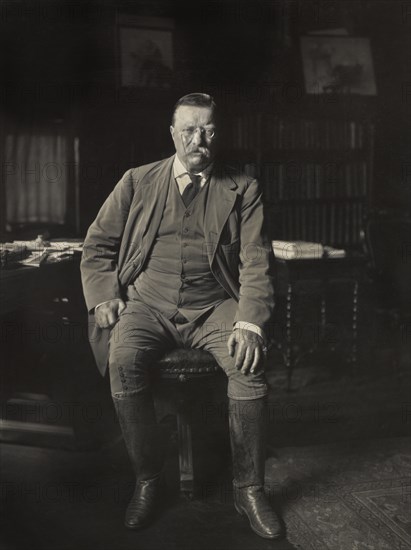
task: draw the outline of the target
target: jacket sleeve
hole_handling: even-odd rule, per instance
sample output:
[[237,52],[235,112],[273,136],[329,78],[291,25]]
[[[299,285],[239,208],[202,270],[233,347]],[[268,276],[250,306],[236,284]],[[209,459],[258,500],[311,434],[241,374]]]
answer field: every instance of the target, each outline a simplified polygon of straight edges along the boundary
[[82,259],[80,265],[84,297],[88,310],[92,312],[97,304],[116,298],[122,298],[118,275],[118,259],[121,240],[127,220],[134,192],[132,170],[128,170],[123,176],[104,203],[88,231],[84,242]]
[[273,263],[274,259],[271,244],[265,232],[262,197],[257,180],[252,180],[244,193],[241,208],[240,231],[239,298],[238,308],[235,322],[244,322],[258,325],[267,335],[274,307]]

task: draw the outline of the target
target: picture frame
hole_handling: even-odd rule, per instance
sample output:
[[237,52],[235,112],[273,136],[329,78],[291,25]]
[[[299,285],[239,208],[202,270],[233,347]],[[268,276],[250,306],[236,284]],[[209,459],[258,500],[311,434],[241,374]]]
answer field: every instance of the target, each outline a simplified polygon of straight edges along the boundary
[[308,94],[328,94],[332,93],[366,95],[372,96],[377,94],[374,70],[370,42],[368,38],[361,37],[312,35],[301,37],[301,50],[305,85],[305,89]]
[[157,17],[143,17],[120,14],[118,20],[119,80],[121,87],[132,87],[144,89],[169,89],[172,84],[174,66],[173,43],[174,24],[173,19]]

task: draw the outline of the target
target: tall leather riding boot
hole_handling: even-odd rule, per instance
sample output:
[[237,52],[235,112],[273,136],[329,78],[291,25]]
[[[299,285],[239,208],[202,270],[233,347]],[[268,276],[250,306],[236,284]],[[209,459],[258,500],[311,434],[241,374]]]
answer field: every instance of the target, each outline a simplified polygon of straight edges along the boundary
[[140,529],[148,523],[154,513],[159,492],[160,473],[162,468],[164,456],[164,440],[161,436],[156,419],[152,396],[150,392],[143,392],[121,399],[113,398],[114,404],[130,459],[136,476],[136,485],[135,490],[127,509],[125,517],[125,526],[131,529]]
[[261,537],[272,539],[280,537],[282,533],[280,521],[270,505],[264,491],[265,450],[266,434],[266,399],[262,398],[248,401],[229,399],[229,422],[233,467],[233,478],[234,504],[237,511],[242,515],[246,515],[250,523],[251,529]]

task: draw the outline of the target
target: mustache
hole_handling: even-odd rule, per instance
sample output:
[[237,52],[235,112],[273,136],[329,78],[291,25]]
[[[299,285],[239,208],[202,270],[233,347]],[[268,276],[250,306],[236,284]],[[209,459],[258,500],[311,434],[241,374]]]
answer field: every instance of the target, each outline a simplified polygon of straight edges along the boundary
[[208,148],[204,147],[197,147],[197,148],[187,151],[187,153],[192,154],[199,153],[204,155],[208,155],[210,152]]

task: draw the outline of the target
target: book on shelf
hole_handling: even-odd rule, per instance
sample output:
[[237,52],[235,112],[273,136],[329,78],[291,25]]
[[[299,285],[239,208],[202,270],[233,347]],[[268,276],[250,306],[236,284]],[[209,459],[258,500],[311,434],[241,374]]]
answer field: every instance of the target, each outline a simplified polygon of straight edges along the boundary
[[[368,199],[372,185],[374,126],[370,118],[353,113],[347,116],[340,115],[333,110],[332,114],[320,113],[316,116],[308,113],[298,112],[288,115],[273,112],[233,113],[232,123],[227,130],[227,138],[233,158],[244,164],[254,164],[255,168],[248,170],[250,176],[260,178],[264,196],[265,207],[275,214],[269,222],[272,226],[271,234],[294,242],[327,243],[341,249],[359,247],[361,240],[361,230],[368,205]],[[331,252],[330,257],[341,257],[345,251]],[[311,253],[299,250],[299,258]],[[293,254],[290,249],[286,249],[287,259]],[[285,253],[277,250],[277,257]],[[316,249],[314,256],[319,255]]]

